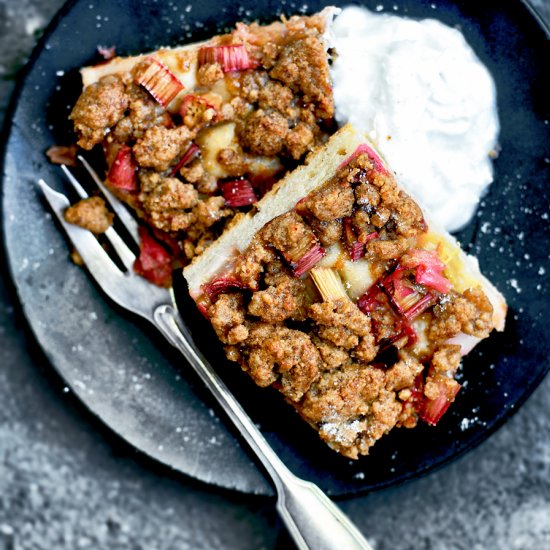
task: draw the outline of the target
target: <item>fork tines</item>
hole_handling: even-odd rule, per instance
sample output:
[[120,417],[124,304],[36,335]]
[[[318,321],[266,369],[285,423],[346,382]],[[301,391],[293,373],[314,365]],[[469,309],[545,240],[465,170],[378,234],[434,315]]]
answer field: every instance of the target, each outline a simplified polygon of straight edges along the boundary
[[[118,221],[132,239],[129,246],[114,227],[110,226],[104,234],[126,272],[121,271],[103,247],[97,237],[87,230],[67,222],[64,216],[65,211],[70,205],[69,199],[63,194],[53,189],[41,178],[38,183],[42,190],[47,201],[89,270],[100,285],[108,294],[112,293],[115,286],[119,287],[122,280],[135,275],[133,268],[136,256],[130,247],[139,246],[138,226],[136,221],[123,204],[107,190],[95,171],[84,158],[79,156],[81,162],[93,181],[100,189],[105,198],[117,215]],[[89,198],[89,194],[84,187],[71,171],[65,165],[61,165],[62,170],[71,186],[81,199]]]
[[[130,246],[135,247],[139,243],[138,226],[137,222],[123,204],[107,190],[96,173],[84,158],[79,157],[85,168],[116,214],[115,224],[123,228],[131,238],[131,242],[127,244],[115,227],[110,226],[104,234],[121,264],[125,270],[121,270],[115,261],[104,248],[96,236],[86,229],[65,221],[65,211],[70,205],[69,199],[64,194],[52,189],[42,178],[38,182],[48,203],[92,276],[108,296],[121,306],[151,320],[151,316],[158,304],[171,304],[176,311],[172,289],[160,288],[138,275],[133,268],[136,257]],[[89,194],[81,183],[67,167],[62,165],[62,169],[70,184],[80,198],[87,198]]]

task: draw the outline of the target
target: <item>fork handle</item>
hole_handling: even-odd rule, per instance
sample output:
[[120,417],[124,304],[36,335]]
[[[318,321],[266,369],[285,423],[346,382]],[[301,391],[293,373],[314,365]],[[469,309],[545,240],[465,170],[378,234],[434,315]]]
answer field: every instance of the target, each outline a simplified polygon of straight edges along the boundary
[[173,306],[167,304],[156,307],[153,316],[155,324],[168,341],[180,351],[202,379],[269,473],[275,485],[277,493],[277,510],[299,549],[324,550],[371,550],[371,547],[359,531],[347,517],[315,484],[303,480],[294,475],[283,463],[269,445],[261,433],[210,365],[185,335],[179,321],[179,315]]

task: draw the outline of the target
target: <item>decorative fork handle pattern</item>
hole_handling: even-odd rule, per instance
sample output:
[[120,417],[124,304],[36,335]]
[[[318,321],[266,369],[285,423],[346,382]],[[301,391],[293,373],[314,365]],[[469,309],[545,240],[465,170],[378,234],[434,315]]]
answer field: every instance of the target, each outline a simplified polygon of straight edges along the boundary
[[280,515],[299,549],[310,550],[371,550],[371,546],[348,518],[315,484],[303,480],[292,474],[275,453],[249,417],[209,364],[185,335],[176,309],[168,304],[158,306],[154,311],[152,321],[171,344],[179,350],[195,370],[217,400],[262,463],[274,482],[277,493],[277,509]]

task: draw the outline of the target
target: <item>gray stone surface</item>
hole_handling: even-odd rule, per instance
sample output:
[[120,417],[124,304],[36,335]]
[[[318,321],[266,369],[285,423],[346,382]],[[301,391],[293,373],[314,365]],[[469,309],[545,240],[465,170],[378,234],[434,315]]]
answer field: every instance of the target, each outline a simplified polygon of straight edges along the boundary
[[[288,548],[290,544],[269,500],[212,490],[182,476],[174,475],[140,456],[92,418],[64,388],[27,332],[4,270],[0,278],[0,550],[55,549],[231,549]],[[344,501],[340,504],[379,550],[454,549],[550,549],[550,378],[546,379],[520,412],[486,442],[456,462],[424,478],[360,498]],[[61,0],[0,0],[0,120],[13,84],[13,79],[35,42],[38,33],[62,4]],[[537,0],[533,2],[550,22],[550,0]]]

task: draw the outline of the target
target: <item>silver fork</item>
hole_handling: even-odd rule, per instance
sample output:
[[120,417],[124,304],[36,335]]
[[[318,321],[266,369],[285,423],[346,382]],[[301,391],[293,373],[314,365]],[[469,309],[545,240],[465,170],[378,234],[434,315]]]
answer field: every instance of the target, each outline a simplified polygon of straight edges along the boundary
[[[298,548],[316,550],[337,550],[372,549],[367,541],[344,513],[314,484],[297,477],[284,465],[244,410],[194,344],[178,313],[172,289],[163,289],[148,282],[133,271],[135,255],[112,226],[105,234],[127,271],[119,269],[91,232],[65,221],[64,212],[70,204],[66,196],[52,189],[41,178],[38,182],[50,206],[83,260],[89,272],[103,290],[114,302],[153,323],[171,344],[179,350],[211,391],[229,418],[233,422],[272,478],[277,494],[277,509]],[[102,192],[133,240],[139,245],[139,240],[136,221],[123,204],[108,191],[96,173],[83,157],[78,157]],[[65,175],[81,198],[87,198],[87,193],[67,167],[62,166]]]

